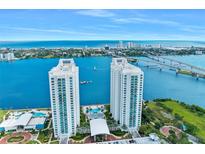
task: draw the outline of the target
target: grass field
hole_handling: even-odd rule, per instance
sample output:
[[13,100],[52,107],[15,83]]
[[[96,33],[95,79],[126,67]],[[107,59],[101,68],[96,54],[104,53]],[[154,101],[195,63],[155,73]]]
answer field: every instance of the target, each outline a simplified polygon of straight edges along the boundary
[[[162,103],[167,107],[173,110],[172,113],[172,115],[177,114],[184,118],[183,119],[182,121],[189,123],[197,127],[198,128],[196,132],[196,136],[205,140],[205,115],[200,115],[200,116],[196,113],[192,112],[184,107],[184,106],[179,103],[175,102],[177,101],[172,101],[171,100],[167,101],[161,102]],[[154,103],[148,103],[148,105],[151,109],[155,110],[159,110],[159,107]]]
[[183,116],[183,121],[187,122],[191,124],[192,124],[198,128],[196,135],[201,138],[205,139],[205,115],[201,116],[199,116],[195,113],[191,112],[178,103],[177,103],[173,101],[168,101],[164,103],[166,106],[172,109],[173,109],[173,113],[176,113],[180,115],[181,116]]

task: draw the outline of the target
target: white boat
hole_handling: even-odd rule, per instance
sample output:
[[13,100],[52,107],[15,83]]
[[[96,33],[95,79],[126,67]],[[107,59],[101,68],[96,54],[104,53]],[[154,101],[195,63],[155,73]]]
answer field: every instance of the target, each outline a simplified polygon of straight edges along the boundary
[[80,84],[87,84],[92,83],[92,81],[80,81]]

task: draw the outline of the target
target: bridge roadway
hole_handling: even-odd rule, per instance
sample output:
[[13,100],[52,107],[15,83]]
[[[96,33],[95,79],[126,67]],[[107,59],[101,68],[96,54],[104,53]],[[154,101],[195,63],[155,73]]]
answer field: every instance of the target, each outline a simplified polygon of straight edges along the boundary
[[205,74],[205,69],[203,68],[198,67],[193,65],[182,62],[177,60],[165,57],[158,56],[154,57],[156,56],[149,56],[148,54],[147,58],[151,58],[150,59],[164,63],[165,61],[163,60],[165,60],[171,63],[170,64],[170,65],[174,65],[172,64],[174,61],[175,64],[182,65],[189,68],[191,72],[192,70],[195,71],[201,71],[197,73],[201,73],[200,72]]
[[161,57],[160,58],[152,56],[148,56],[146,57],[152,60],[139,59],[137,58],[129,58],[127,57],[128,60],[132,62],[139,61],[140,61],[151,64],[157,64],[160,68],[161,69],[165,67],[170,69],[176,71],[176,73],[178,73],[190,75],[194,76],[198,78],[205,78],[205,69],[203,68],[202,68],[188,64],[185,63],[180,61],[174,60],[169,58]]

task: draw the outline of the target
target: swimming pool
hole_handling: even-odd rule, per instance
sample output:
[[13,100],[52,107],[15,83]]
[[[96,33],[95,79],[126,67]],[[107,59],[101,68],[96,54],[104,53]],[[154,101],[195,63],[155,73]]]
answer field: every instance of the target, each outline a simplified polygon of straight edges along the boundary
[[99,108],[94,108],[96,109],[91,109],[89,112],[93,114],[101,112],[101,109]]
[[32,117],[36,118],[39,117],[45,117],[47,115],[45,113],[39,112],[34,112]]

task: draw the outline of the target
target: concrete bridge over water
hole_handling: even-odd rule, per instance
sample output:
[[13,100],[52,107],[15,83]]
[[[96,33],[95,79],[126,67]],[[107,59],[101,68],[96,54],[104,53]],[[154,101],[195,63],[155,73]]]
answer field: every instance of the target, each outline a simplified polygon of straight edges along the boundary
[[136,63],[140,62],[140,61],[144,63],[146,67],[151,68],[158,68],[160,71],[164,69],[168,69],[176,72],[176,74],[183,74],[192,76],[196,78],[197,79],[201,78],[205,79],[205,68],[203,68],[189,64],[173,59],[161,56],[146,55],[147,59],[131,58],[127,58],[129,62]]

